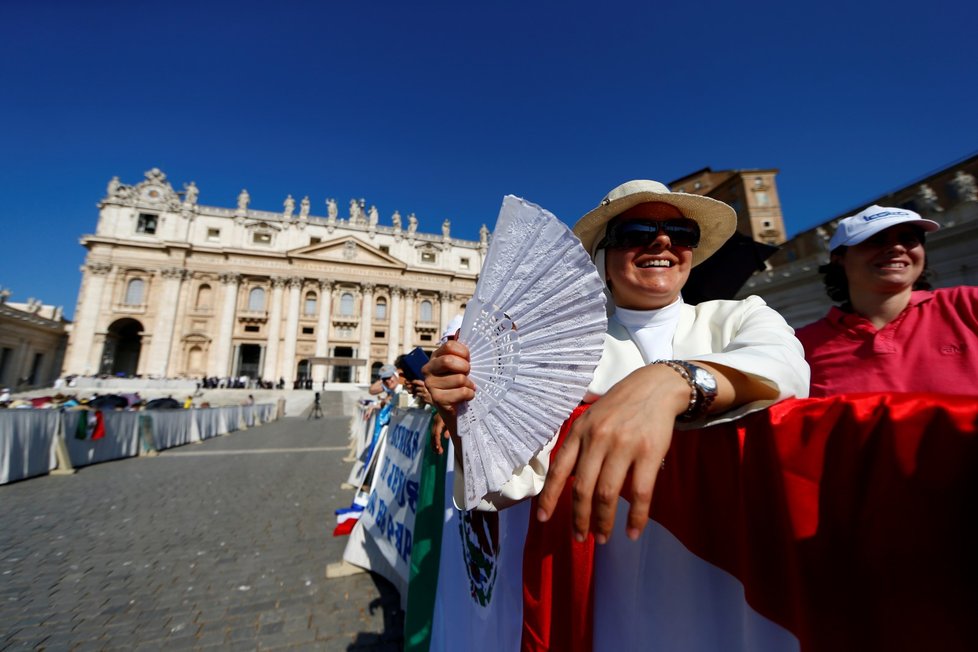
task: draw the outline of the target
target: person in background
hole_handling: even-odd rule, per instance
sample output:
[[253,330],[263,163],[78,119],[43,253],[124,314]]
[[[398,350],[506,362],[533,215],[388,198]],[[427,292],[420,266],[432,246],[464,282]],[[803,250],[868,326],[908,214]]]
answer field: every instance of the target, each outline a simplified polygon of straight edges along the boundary
[[378,374],[378,379],[372,383],[368,389],[368,393],[375,396],[386,393],[390,394],[398,391],[399,385],[399,380],[397,370],[395,366],[391,364],[386,364],[380,367]]
[[193,397],[191,396],[187,396],[183,403],[183,408],[185,409],[189,409],[193,407]]
[[933,290],[926,280],[926,234],[938,230],[939,224],[907,209],[873,206],[840,221],[830,241],[830,262],[821,268],[828,296],[841,305],[831,308],[825,317],[796,331],[811,368],[811,397],[821,397],[850,392],[930,392],[978,396],[978,288],[965,286]]

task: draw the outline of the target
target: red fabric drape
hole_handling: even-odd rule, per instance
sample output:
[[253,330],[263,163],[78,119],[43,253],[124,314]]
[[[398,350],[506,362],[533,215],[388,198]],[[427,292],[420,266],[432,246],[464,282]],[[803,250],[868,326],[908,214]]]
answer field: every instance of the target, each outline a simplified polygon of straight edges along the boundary
[[[753,609],[796,634],[804,650],[978,649],[978,513],[975,508],[978,495],[978,399],[924,394],[854,394],[823,399],[789,400],[729,424],[675,433],[666,468],[657,481],[651,515],[694,553],[738,578]],[[582,559],[593,551],[593,543],[574,544],[570,527],[569,496],[566,492],[558,513],[546,525],[531,521],[524,558],[524,650],[588,650],[591,644],[592,561]],[[562,430],[563,435],[583,410],[577,410]]]

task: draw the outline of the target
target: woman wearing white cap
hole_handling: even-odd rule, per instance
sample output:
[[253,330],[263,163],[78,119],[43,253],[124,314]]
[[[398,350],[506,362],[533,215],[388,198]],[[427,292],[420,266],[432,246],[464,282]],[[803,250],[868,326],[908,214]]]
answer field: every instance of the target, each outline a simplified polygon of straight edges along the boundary
[[955,394],[978,394],[978,375],[974,372],[978,357],[978,287],[958,287],[932,291],[925,279],[925,233],[936,231],[940,225],[907,209],[873,206],[841,221],[830,241],[831,262],[821,268],[829,297],[842,304],[832,308],[824,318],[797,331],[812,369],[811,395],[816,397],[848,392],[933,392]]
[[[549,519],[568,477],[574,472],[573,528],[579,541],[592,531],[599,544],[611,540],[621,494],[629,499],[627,522],[615,528],[624,532],[616,539],[637,539],[646,525],[656,475],[667,453],[677,420],[699,427],[736,417],[790,395],[807,396],[809,376],[800,345],[783,318],[756,296],[743,301],[709,301],[690,307],[679,296],[692,267],[711,256],[736,229],[736,213],[726,204],[704,196],[673,192],[657,181],[635,180],[616,187],[573,228],[605,277],[613,301],[603,356],[584,400],[594,405],[577,420],[550,466],[550,444],[529,465],[518,470],[500,493],[487,496],[480,508],[491,510],[539,493],[539,519]],[[468,350],[452,340],[439,347],[426,368],[426,383],[450,430],[454,430],[454,405],[474,397],[475,386],[468,378]]]

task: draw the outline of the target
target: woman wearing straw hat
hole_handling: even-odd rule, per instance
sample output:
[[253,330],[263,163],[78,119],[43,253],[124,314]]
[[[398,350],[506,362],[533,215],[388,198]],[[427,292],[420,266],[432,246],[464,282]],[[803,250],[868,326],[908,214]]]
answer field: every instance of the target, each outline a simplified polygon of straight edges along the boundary
[[[577,418],[549,463],[556,438],[529,464],[516,472],[500,493],[487,496],[479,508],[493,510],[539,493],[537,519],[550,521],[558,504],[572,503],[571,527],[578,542],[592,534],[599,545],[594,555],[599,568],[602,557],[613,560],[611,575],[630,575],[633,586],[637,568],[648,568],[642,556],[655,554],[638,540],[648,521],[654,483],[678,422],[697,427],[732,419],[786,397],[807,395],[809,377],[801,346],[782,317],[754,296],[742,301],[708,301],[695,306],[684,304],[680,293],[692,267],[711,256],[736,231],[736,213],[726,204],[704,196],[673,192],[657,181],[635,180],[616,187],[573,228],[607,282],[610,317],[602,358],[584,400],[591,407]],[[475,386],[468,378],[468,350],[454,340],[439,347],[426,368],[426,384],[449,429],[454,431],[455,404],[474,398]],[[642,597],[601,582],[599,575],[593,607],[607,610],[594,620],[609,631],[628,628],[623,620]],[[461,504],[459,476],[456,470],[457,504]],[[572,501],[567,479],[574,473]],[[465,444],[454,438],[456,448]]]
[[[736,229],[736,214],[728,205],[708,197],[671,191],[658,181],[633,180],[614,188],[596,208],[582,217],[573,228],[607,282],[611,315],[602,359],[584,401],[594,406],[576,423],[553,464],[540,497],[542,517],[549,516],[561,488],[576,464],[575,530],[580,538],[592,530],[599,542],[610,539],[620,489],[633,497],[626,530],[629,538],[637,538],[646,522],[655,476],[668,447],[677,420],[698,427],[734,418],[788,396],[806,396],[809,377],[801,346],[782,317],[754,296],[742,301],[708,301],[693,307],[682,302],[681,291],[693,267],[714,254]],[[468,378],[468,353],[463,344],[452,341],[440,346],[426,368],[426,384],[449,425],[454,422],[454,405],[474,397],[475,386]],[[484,507],[491,509],[525,497],[548,466],[549,448],[540,453],[540,465],[528,465],[498,496],[489,496]],[[631,483],[624,485],[630,470]]]
[[797,331],[812,369],[811,395],[819,397],[848,392],[926,392],[978,395],[978,376],[974,373],[978,357],[978,288],[965,286],[931,291],[926,275],[925,234],[938,230],[939,224],[907,209],[873,206],[840,221],[830,241],[831,262],[821,267],[828,296],[842,305],[832,308],[825,317]]

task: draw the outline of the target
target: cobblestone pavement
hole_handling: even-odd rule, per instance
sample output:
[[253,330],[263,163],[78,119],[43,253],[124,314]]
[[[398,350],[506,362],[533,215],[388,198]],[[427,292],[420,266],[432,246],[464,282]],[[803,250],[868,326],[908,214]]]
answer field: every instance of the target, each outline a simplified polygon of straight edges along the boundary
[[115,461],[87,467],[70,476],[44,476],[0,487],[0,650],[157,650],[202,649],[399,650],[402,646],[403,617],[396,590],[381,577],[367,573],[326,580],[326,565],[341,561],[346,538],[332,538],[335,508],[349,505],[353,493],[339,488],[351,468],[345,457],[349,420],[337,416],[319,420],[289,419],[163,452],[158,456]]

